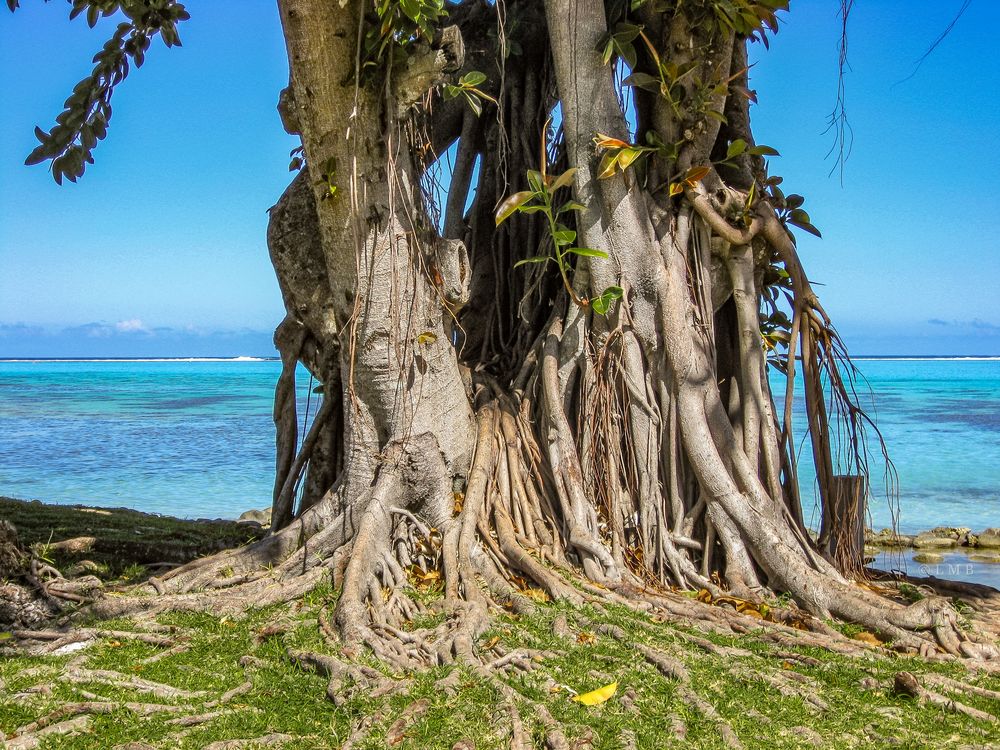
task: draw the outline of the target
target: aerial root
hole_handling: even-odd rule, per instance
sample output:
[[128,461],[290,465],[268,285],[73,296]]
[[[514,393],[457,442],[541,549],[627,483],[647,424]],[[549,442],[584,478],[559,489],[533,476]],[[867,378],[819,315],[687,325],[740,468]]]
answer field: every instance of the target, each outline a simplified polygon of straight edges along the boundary
[[177,699],[188,700],[195,699],[205,696],[205,691],[190,691],[177,688],[162,683],[156,682],[110,670],[97,670],[78,668],[74,668],[63,671],[55,679],[61,681],[79,684],[87,684],[94,683],[107,685],[116,688],[150,694],[161,699]]
[[725,745],[733,750],[744,750],[744,746],[729,723],[724,720],[712,704],[699,696],[686,684],[681,684],[678,689],[679,695],[683,701],[703,715],[707,719],[714,723]]
[[993,700],[1000,701],[1000,692],[961,682],[939,674],[928,674],[923,677],[924,683],[928,683],[952,692],[963,692],[968,694]]
[[[683,663],[660,650],[638,642],[629,642],[626,634],[620,627],[612,625],[602,625],[597,627],[597,631],[618,641],[641,654],[645,660],[665,677],[677,683],[678,694],[682,700],[714,724],[727,747],[733,750],[743,750],[744,746],[729,723],[724,720],[710,703],[696,694],[692,688],[690,674]],[[686,730],[681,722],[680,726],[675,726],[675,733],[680,732],[681,736],[686,735]]]
[[911,696],[921,703],[930,703],[940,706],[949,711],[962,714],[981,721],[993,723],[998,721],[997,716],[969,706],[923,687],[912,673],[902,671],[895,675],[894,686],[897,692]]
[[561,725],[551,714],[545,706],[541,704],[536,704],[536,711],[546,733],[545,740],[547,747],[551,750],[569,750],[569,744],[566,738]]
[[317,565],[297,575],[281,578],[263,575],[224,589],[208,589],[204,591],[183,593],[167,593],[161,596],[104,597],[95,601],[88,609],[88,613],[103,618],[116,618],[141,615],[150,615],[170,611],[209,612],[220,615],[241,616],[247,609],[285,603],[299,598],[317,586],[330,573],[325,567]]
[[373,726],[382,722],[387,710],[383,708],[365,716],[362,716],[354,726],[351,733],[341,746],[341,750],[352,750],[359,744],[365,741]]

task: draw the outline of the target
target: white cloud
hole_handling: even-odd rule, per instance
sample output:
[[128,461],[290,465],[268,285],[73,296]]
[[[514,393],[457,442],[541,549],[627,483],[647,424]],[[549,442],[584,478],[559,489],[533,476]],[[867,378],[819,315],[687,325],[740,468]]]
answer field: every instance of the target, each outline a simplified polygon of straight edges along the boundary
[[133,319],[120,321],[115,324],[115,329],[121,333],[125,333],[148,332],[148,329],[140,319],[135,318]]

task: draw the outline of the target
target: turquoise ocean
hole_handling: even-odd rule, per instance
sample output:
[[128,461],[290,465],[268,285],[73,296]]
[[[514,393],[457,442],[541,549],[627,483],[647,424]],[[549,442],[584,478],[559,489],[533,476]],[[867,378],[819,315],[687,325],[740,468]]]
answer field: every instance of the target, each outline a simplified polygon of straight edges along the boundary
[[[281,365],[275,360],[241,358],[232,360],[0,361],[0,495],[51,502],[127,508],[191,518],[234,518],[247,509],[269,507],[273,472],[274,433],[271,413],[273,389]],[[936,526],[1000,527],[1000,358],[861,358],[856,361],[866,383],[861,383],[867,406],[872,405],[898,474],[898,529],[911,532]],[[891,525],[890,504],[881,492],[881,465],[875,461],[869,523],[878,528]],[[807,518],[815,518],[808,446],[801,444],[801,427],[796,440],[802,448],[801,471]],[[315,412],[307,375],[300,378],[300,411]],[[783,392],[783,377],[771,378],[776,394]]]

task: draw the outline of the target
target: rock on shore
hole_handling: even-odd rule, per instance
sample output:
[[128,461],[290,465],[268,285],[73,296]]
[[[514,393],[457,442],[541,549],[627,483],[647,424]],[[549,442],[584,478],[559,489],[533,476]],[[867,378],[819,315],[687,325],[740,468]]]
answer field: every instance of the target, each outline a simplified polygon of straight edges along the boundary
[[890,529],[884,528],[877,532],[871,529],[866,530],[866,545],[874,548],[891,549],[912,548],[926,551],[930,555],[935,550],[945,550],[958,547],[980,550],[983,557],[992,559],[1000,555],[995,556],[986,551],[1000,550],[1000,528],[988,528],[978,533],[973,533],[971,529],[966,527],[936,527],[913,535],[899,534]]

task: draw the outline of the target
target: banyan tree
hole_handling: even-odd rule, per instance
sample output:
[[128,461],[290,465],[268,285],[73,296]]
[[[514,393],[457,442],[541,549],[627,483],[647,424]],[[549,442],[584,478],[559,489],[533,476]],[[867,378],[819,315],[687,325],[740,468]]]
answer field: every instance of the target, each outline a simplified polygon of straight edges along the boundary
[[[259,542],[192,563],[151,581],[144,596],[105,598],[93,607],[107,614],[174,607],[231,608],[288,600],[328,579],[337,593],[324,627],[354,653],[369,647],[381,660],[406,667],[477,659],[477,641],[495,611],[535,607],[540,600],[607,601],[684,616],[715,609],[678,592],[697,590],[704,601],[762,602],[786,594],[816,633],[833,638],[832,618],[857,623],[904,650],[982,658],[994,651],[985,634],[964,631],[948,599],[935,596],[905,605],[866,585],[853,535],[869,460],[864,431],[872,425],[858,406],[847,353],[809,280],[796,246],[795,232],[817,232],[798,197],[773,172],[775,149],[756,143],[751,129],[748,48],[775,33],[785,0],[278,0],[291,74],[278,106],[285,129],[302,137],[296,177],[271,210],[267,241],[287,312],[274,337],[284,366],[276,390],[277,459],[271,533]],[[158,32],[171,44],[184,8],[171,0],[76,1],[78,11],[129,15],[51,132],[40,131],[34,162],[52,158],[56,177],[78,178],[108,123],[111,90]],[[796,451],[810,450],[826,528],[819,537],[804,521]],[[302,365],[319,385],[321,403],[305,432],[297,421],[296,372]],[[792,430],[792,397],[773,393],[768,368],[780,368],[788,394],[797,382],[804,395],[808,439]],[[432,628],[406,626],[430,607],[447,616]],[[438,582],[438,597],[412,595],[427,580]],[[794,616],[774,606],[771,619]]]

